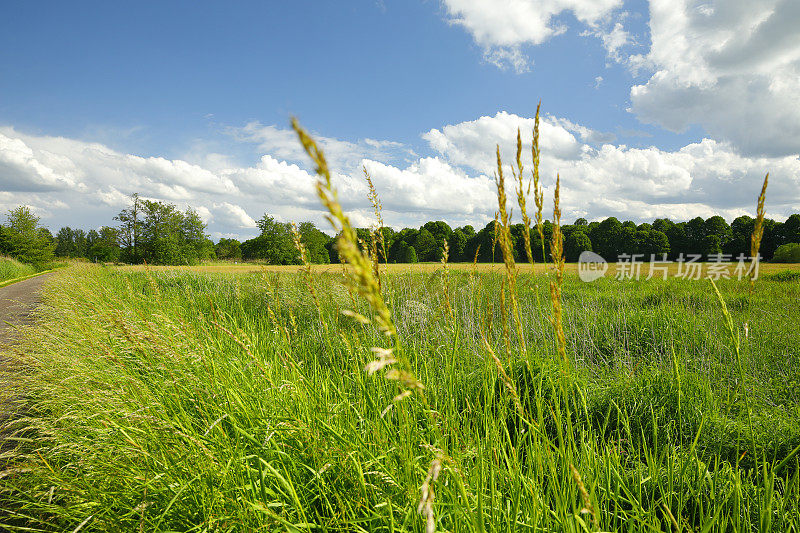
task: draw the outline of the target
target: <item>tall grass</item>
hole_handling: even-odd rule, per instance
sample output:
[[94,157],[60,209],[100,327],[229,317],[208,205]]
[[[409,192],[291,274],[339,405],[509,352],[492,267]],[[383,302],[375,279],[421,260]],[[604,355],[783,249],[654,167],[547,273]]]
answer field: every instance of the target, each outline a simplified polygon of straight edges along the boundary
[[[799,528],[800,333],[789,325],[800,322],[800,287],[795,280],[762,280],[755,286],[721,279],[724,321],[717,295],[704,283],[672,279],[643,281],[603,279],[588,285],[563,271],[560,244],[552,248],[554,271],[543,284],[537,276],[521,276],[505,254],[503,272],[452,272],[445,263],[432,274],[389,274],[375,267],[380,241],[362,247],[338,202],[323,154],[299,126],[295,126],[320,175],[317,191],[338,234],[339,252],[352,266],[341,275],[320,274],[305,266],[299,275],[264,273],[229,275],[158,271],[134,272],[76,264],[50,282],[38,325],[28,331],[19,357],[27,372],[16,381],[29,415],[8,425],[0,477],[0,526],[19,531],[276,531],[785,531]],[[499,157],[497,240],[504,255],[510,212],[506,211]],[[542,219],[538,165],[534,165],[536,222]],[[519,188],[522,165],[518,156],[515,174]]]
[[34,274],[38,271],[33,266],[22,263],[12,258],[0,257],[0,282],[22,277],[29,276]]

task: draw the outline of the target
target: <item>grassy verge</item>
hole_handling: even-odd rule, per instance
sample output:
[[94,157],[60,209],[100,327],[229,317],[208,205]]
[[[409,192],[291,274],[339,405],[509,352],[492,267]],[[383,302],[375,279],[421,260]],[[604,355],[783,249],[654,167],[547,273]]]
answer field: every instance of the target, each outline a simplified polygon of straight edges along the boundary
[[0,283],[10,280],[24,277],[36,274],[37,270],[33,266],[23,263],[11,258],[4,258],[0,258]]
[[[622,530],[785,531],[800,525],[797,457],[790,454],[800,442],[799,331],[786,325],[800,322],[797,281],[764,280],[751,295],[745,283],[723,282],[720,286],[741,337],[746,381],[740,381],[715,296],[707,282],[603,280],[587,285],[568,275],[562,288],[567,346],[574,369],[565,377],[552,340],[548,289],[541,276],[521,276],[518,281],[526,350],[512,335],[505,377],[483,347],[482,335],[497,354],[505,354],[502,274],[435,273],[384,276],[384,289],[409,365],[426,393],[397,401],[395,383],[363,372],[385,337],[377,328],[341,314],[342,308],[372,316],[331,274],[309,278],[282,274],[213,275],[176,272],[136,273],[76,266],[50,284],[40,325],[27,336],[25,363],[32,371],[19,383],[32,413],[11,428],[19,439],[16,451],[5,455],[0,504],[6,512],[3,525],[45,530],[124,531],[422,531],[430,519],[436,529],[455,531],[542,530]],[[743,399],[750,399],[754,421],[749,425]]]
[[4,281],[0,282],[0,288],[4,287],[8,285],[44,274],[52,272],[54,270],[44,270],[31,274],[12,279],[8,279]]

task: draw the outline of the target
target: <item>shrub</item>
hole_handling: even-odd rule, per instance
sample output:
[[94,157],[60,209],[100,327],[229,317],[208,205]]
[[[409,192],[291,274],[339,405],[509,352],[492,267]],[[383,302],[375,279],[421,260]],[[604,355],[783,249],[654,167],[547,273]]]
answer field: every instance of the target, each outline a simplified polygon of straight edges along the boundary
[[775,252],[772,261],[780,263],[800,263],[800,243],[790,243],[779,246]]

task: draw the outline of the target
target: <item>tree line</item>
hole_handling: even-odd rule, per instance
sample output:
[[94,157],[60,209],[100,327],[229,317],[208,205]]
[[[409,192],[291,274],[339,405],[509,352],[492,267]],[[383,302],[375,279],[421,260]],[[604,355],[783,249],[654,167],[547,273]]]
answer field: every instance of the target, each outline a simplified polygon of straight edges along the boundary
[[[297,264],[299,260],[291,225],[266,214],[257,222],[259,236],[243,241],[223,237],[215,244],[206,233],[206,225],[192,208],[182,211],[173,204],[144,199],[133,193],[129,205],[114,218],[116,224],[90,230],[61,228],[54,237],[25,206],[9,211],[6,224],[0,226],[0,252],[28,263],[45,264],[55,257],[84,258],[92,261],[161,264],[193,264],[210,259],[256,261],[284,265]],[[583,251],[593,251],[612,261],[622,254],[665,255],[673,261],[680,255],[698,254],[706,258],[717,254],[748,255],[755,219],[748,216],[737,217],[730,224],[719,215],[705,219],[698,217],[682,223],[660,218],[648,223],[621,222],[613,216],[593,223],[581,218],[563,227],[565,260],[575,262]],[[386,227],[378,233],[366,228],[356,229],[362,246],[372,246],[373,236],[381,237],[377,250],[381,260],[392,264],[440,261],[447,241],[450,262],[490,262],[502,260],[496,245],[494,220],[477,230],[470,225],[453,228],[444,221],[430,221],[418,228],[405,228],[399,231]],[[763,259],[794,262],[800,261],[800,214],[793,214],[784,223],[765,218],[761,252]],[[316,264],[337,263],[336,239],[322,232],[310,221],[296,227],[297,235],[306,248],[309,260]],[[543,221],[544,243],[535,227],[529,231],[535,261],[540,262],[547,258],[553,227],[551,222]],[[513,250],[517,261],[525,261],[524,240],[525,225],[517,224],[510,227]]]
[[[590,223],[581,217],[572,224],[563,226],[565,259],[570,262],[575,262],[583,251],[593,251],[612,261],[624,254],[641,254],[649,259],[650,254],[674,260],[681,255],[699,255],[706,259],[721,254],[749,256],[750,238],[756,221],[750,216],[741,216],[729,223],[719,215],[705,219],[698,217],[686,222],[676,222],[663,218],[648,223],[620,222],[615,216]],[[415,263],[441,260],[446,240],[449,250],[449,262],[491,262],[502,259],[495,243],[495,222],[491,221],[478,231],[471,225],[453,228],[443,221],[431,221],[418,228],[407,228],[397,231],[387,227],[380,230],[381,244],[376,247],[381,260],[390,263]],[[221,259],[263,260],[273,264],[296,264],[298,260],[292,237],[291,224],[278,222],[266,213],[258,223],[260,236],[242,242],[232,239],[223,239],[215,246],[216,257]],[[784,223],[765,218],[761,252],[763,259],[772,260],[780,248],[795,250],[800,248],[800,214],[793,214]],[[307,222],[299,225],[299,233],[312,263],[335,263],[339,261],[335,239],[318,230],[313,223]],[[542,262],[549,253],[553,224],[545,220],[543,228],[544,243],[535,227],[530,230],[530,238],[535,261]],[[510,227],[515,260],[522,261],[527,259],[524,247],[525,225],[517,224]],[[359,228],[356,233],[362,246],[371,247],[373,236],[371,229]],[[778,253],[776,259],[795,256]]]

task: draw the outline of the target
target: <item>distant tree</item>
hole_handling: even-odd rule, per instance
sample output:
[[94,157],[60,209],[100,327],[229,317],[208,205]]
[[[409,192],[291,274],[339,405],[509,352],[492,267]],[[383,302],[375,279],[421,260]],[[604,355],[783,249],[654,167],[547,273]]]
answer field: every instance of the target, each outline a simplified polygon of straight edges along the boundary
[[321,231],[311,222],[305,222],[300,224],[298,231],[301,235],[301,239],[307,251],[309,262],[317,264],[326,264],[330,263],[330,259],[329,252],[326,245],[331,238]]
[[670,252],[668,257],[672,259],[676,259],[680,253],[687,253],[686,222],[677,223],[677,224],[667,219],[656,219],[652,225],[653,229],[661,232],[667,236]]
[[587,219],[583,218],[578,218],[574,223],[574,225],[579,226],[588,226],[588,224]]
[[73,252],[72,257],[86,257],[87,250],[86,233],[83,229],[74,229],[73,232],[74,248]]
[[[524,262],[528,261],[525,245],[524,234],[526,230],[526,226],[523,223],[511,225],[510,231],[514,245],[512,249],[514,254],[515,261]],[[574,229],[574,226],[570,227]]]
[[458,262],[466,260],[464,253],[468,238],[461,229],[455,229],[449,241],[450,255],[449,260],[453,262]]
[[726,253],[731,254],[734,258],[740,255],[750,256],[751,237],[754,227],[755,220],[751,217],[747,216],[740,216],[733,220],[731,224],[731,237],[725,248]]
[[[468,240],[465,250],[469,261],[473,260],[477,251],[479,262],[494,262],[495,258],[494,250],[495,234],[495,221],[490,221],[487,225],[476,233],[473,237]],[[495,256],[499,259],[500,255]],[[495,250],[497,251],[499,255],[499,250]]]
[[435,247],[437,251],[428,259],[422,259],[426,261],[437,261],[441,259],[441,255],[444,245],[445,240],[450,241],[452,236],[453,231],[447,223],[443,221],[433,221],[425,223],[421,229],[422,230],[426,230],[430,232],[436,243]]
[[590,232],[589,236],[595,252],[610,261],[616,260],[617,256],[622,252],[621,242],[622,232],[622,224],[614,217],[609,217],[604,220]]
[[27,206],[20,206],[8,212],[6,225],[2,228],[4,245],[11,256],[22,262],[37,265],[44,265],[52,260],[54,246],[49,231],[43,232],[39,225],[39,220]]
[[183,223],[183,215],[174,204],[163,203],[159,201],[142,200],[142,212],[144,216],[141,234],[141,252],[142,259],[151,264],[188,264],[196,262],[196,257],[188,257],[181,238],[181,231]]
[[[550,261],[550,244],[553,232],[553,225],[550,221],[546,220],[542,224],[542,232],[544,236],[544,241],[543,243],[537,228],[531,229],[532,252],[534,256],[534,260],[538,262]],[[593,241],[593,248],[595,248],[594,241]],[[591,234],[589,234],[591,239]]]
[[647,261],[652,255],[660,259],[665,254],[670,254],[670,244],[667,235],[660,231],[653,229],[639,229],[636,233],[636,252],[644,255]]
[[423,228],[419,232],[413,245],[416,254],[420,261],[438,261],[441,256],[441,248],[432,233],[428,230]]
[[118,229],[118,237],[121,248],[121,259],[126,262],[137,263],[141,263],[140,236],[142,229],[142,203],[137,192],[131,195],[131,202],[129,207],[122,210],[114,219],[120,222]]
[[74,257],[75,251],[75,246],[73,232],[70,227],[62,227],[57,233],[55,238],[56,242],[54,253],[59,257]]
[[197,212],[193,208],[188,208],[180,220],[180,238],[183,254],[189,263],[211,259],[215,258],[214,243],[208,237],[205,231],[207,226],[202,220]]
[[781,238],[780,234],[782,229],[780,224],[773,220],[766,217],[763,222],[763,234],[759,253],[764,259],[769,260],[772,258],[777,248],[781,243]]
[[416,251],[414,246],[407,246],[405,249],[405,254],[403,258],[403,263],[417,263],[418,259]]
[[215,255],[217,259],[229,259],[236,260],[242,258],[241,245],[240,241],[230,238],[221,238],[215,246]]
[[39,227],[37,231],[38,237],[43,241],[46,246],[50,247],[51,251],[55,246],[55,241],[54,237],[49,229],[44,227]]
[[704,241],[706,234],[705,220],[700,217],[696,217],[686,223],[686,252],[693,254],[703,254],[706,247]]
[[585,231],[579,230],[577,231],[572,231],[564,244],[565,259],[569,262],[577,262],[581,253],[584,251],[592,251],[592,243]]
[[788,243],[782,245],[777,248],[771,261],[779,263],[800,263],[800,243]]
[[264,260],[271,264],[281,265],[298,264],[298,253],[293,243],[290,224],[277,222],[273,217],[266,214],[256,223],[261,232],[258,237],[246,241],[241,244],[242,255],[244,259],[253,259]]
[[800,243],[800,214],[794,214],[789,216],[782,226],[781,239],[781,243]]
[[[340,262],[337,245],[337,241],[335,237],[328,240],[325,246],[329,256],[329,261],[332,265]],[[395,262],[394,260],[389,262]]]
[[459,228],[458,228],[463,234],[469,238],[475,235],[476,231],[472,225],[466,225]]
[[117,262],[120,257],[120,248],[118,242],[118,229],[107,226],[103,226],[100,230],[97,237],[93,242],[89,250],[89,258],[93,261],[104,263],[105,262]]
[[712,236],[718,237],[720,248],[725,248],[732,237],[732,230],[729,224],[720,216],[712,216],[705,221],[704,228],[705,238]]
[[[157,201],[140,199],[137,193],[131,196],[131,205],[123,210],[114,218],[120,222],[115,235],[121,247],[120,258],[127,262],[140,262],[145,261],[152,264],[192,264],[214,256],[214,245],[205,232],[206,225],[195,211],[190,208],[183,213],[174,204]],[[103,249],[109,247],[109,243],[103,243]],[[77,235],[77,229],[72,235]],[[109,248],[108,252],[113,253]]]
[[93,229],[87,232],[86,237],[86,256],[91,259],[91,250],[94,245],[99,238],[99,234],[97,230]]

